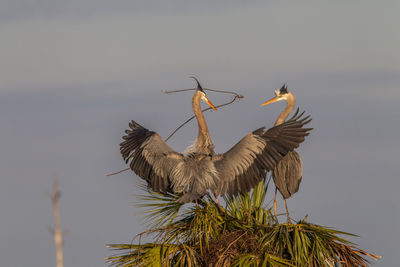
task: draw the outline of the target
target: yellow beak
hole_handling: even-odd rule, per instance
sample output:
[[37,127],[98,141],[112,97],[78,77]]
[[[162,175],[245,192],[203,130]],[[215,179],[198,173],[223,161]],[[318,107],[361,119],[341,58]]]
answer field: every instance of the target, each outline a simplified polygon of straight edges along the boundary
[[212,108],[216,111],[217,111],[216,107],[213,105],[211,101],[207,98],[207,102],[211,108]]
[[275,98],[272,98],[268,100],[262,104],[260,105],[264,106],[275,102],[279,101],[279,98],[277,97],[273,97]]

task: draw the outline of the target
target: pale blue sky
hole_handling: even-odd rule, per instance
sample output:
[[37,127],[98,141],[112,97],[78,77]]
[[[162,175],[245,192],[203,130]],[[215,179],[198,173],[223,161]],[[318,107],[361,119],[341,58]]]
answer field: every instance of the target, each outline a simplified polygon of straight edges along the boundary
[[[228,2],[200,1],[30,1],[19,1],[1,1],[0,8],[0,121],[2,126],[0,144],[0,168],[2,172],[0,183],[0,257],[4,266],[55,266],[55,250],[47,226],[52,223],[50,202],[44,193],[50,191],[54,175],[60,179],[63,196],[61,200],[62,224],[69,232],[65,239],[65,266],[103,266],[103,258],[112,254],[104,248],[107,243],[130,242],[131,238],[145,228],[135,204],[139,178],[129,172],[108,179],[105,174],[125,167],[119,152],[119,143],[129,121],[133,119],[165,137],[191,114],[191,93],[176,95],[164,95],[161,90],[193,87],[193,82],[187,76],[195,74],[205,87],[239,91],[246,98],[235,105],[205,115],[218,153],[227,150],[248,132],[261,126],[271,126],[284,104],[260,107],[261,102],[271,97],[275,89],[285,82],[296,96],[298,105],[313,116],[312,125],[315,129],[300,149],[304,162],[304,175],[300,190],[288,203],[292,216],[299,219],[308,214],[311,221],[360,235],[355,241],[361,248],[384,256],[377,266],[395,266],[397,262],[400,217],[398,189],[400,185],[398,167],[399,163],[400,39],[399,1],[232,1]],[[196,138],[195,124],[189,124],[168,143],[180,152]],[[210,93],[211,100],[217,104],[226,101],[225,96]]]

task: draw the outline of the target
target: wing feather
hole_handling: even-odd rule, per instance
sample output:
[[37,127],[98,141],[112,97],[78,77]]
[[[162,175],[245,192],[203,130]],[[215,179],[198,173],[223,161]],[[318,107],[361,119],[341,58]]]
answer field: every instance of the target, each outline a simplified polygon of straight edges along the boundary
[[152,189],[157,192],[171,192],[171,179],[170,175],[174,167],[182,160],[183,156],[170,148],[162,139],[158,134],[145,128],[136,122],[132,121],[129,125],[130,129],[126,131],[126,135],[122,137],[124,141],[120,144],[120,151],[125,161],[136,174],[145,180]]
[[218,195],[228,194],[233,195],[247,192],[256,185],[263,179],[268,171],[273,171],[276,166],[288,152],[298,147],[308,134],[312,128],[304,128],[304,126],[311,121],[310,116],[303,117],[304,112],[300,113],[298,108],[294,115],[287,121],[279,125],[267,130],[260,128],[242,138],[239,142],[226,152],[215,157],[214,164],[220,176],[219,184],[214,193]]

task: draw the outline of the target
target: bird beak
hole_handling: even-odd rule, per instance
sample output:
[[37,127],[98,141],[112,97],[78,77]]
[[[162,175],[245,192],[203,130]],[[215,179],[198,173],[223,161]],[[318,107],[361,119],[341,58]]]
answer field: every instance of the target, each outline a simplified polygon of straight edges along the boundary
[[206,98],[206,101],[208,105],[216,111],[218,110],[216,108],[208,98]]
[[275,98],[272,98],[268,100],[262,104],[260,105],[264,106],[275,102],[279,101],[279,98],[277,97],[273,97]]

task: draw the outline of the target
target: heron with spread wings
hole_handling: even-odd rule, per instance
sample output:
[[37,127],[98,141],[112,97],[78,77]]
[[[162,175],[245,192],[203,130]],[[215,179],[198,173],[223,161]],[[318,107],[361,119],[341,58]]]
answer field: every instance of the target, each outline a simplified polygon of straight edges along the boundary
[[[272,176],[275,186],[274,208],[275,216],[277,216],[277,191],[278,189],[283,198],[286,210],[288,223],[290,221],[289,212],[287,206],[286,199],[290,198],[294,194],[298,192],[300,183],[302,179],[302,160],[300,154],[294,150],[287,153],[275,166],[272,172]],[[274,125],[276,127],[285,123],[285,121],[294,108],[296,100],[294,95],[287,90],[287,86],[284,84],[279,90],[275,90],[275,96],[261,105],[268,105],[268,104],[280,101],[286,101],[286,107],[279,115]]]
[[310,121],[297,115],[297,114],[287,121],[268,130],[260,128],[248,134],[229,150],[222,154],[215,153],[206,122],[200,106],[201,99],[216,110],[197,79],[192,77],[198,84],[192,99],[192,107],[198,123],[198,134],[191,151],[186,154],[176,152],[164,142],[162,138],[155,132],[149,130],[134,121],[129,124],[130,129],[126,133],[120,146],[121,153],[124,159],[130,166],[134,173],[145,180],[150,188],[156,192],[183,193],[182,197],[177,200],[182,203],[193,202],[211,191],[215,196],[227,194],[233,196],[250,191],[256,185],[266,176],[266,172],[271,171],[286,154],[299,146],[304,139],[310,129],[302,127]]

